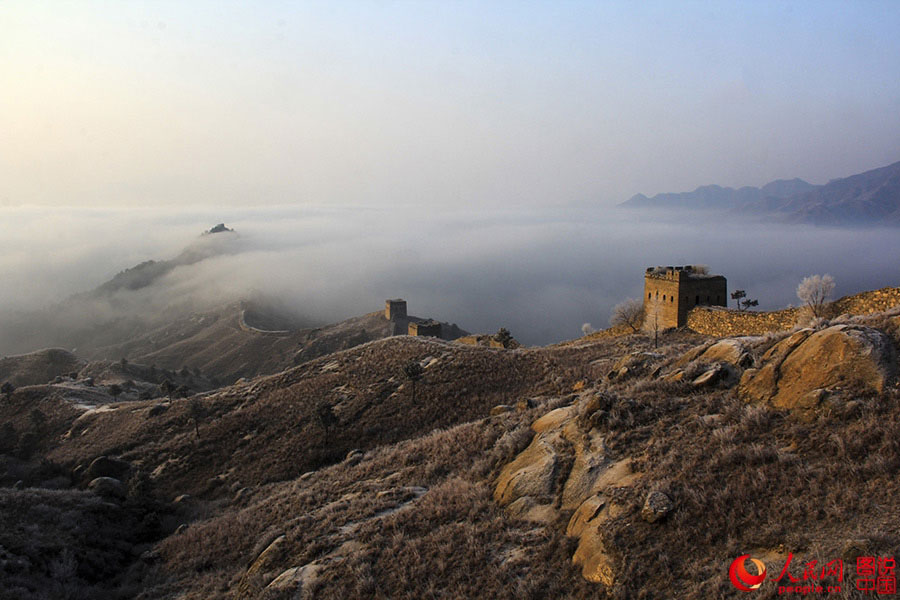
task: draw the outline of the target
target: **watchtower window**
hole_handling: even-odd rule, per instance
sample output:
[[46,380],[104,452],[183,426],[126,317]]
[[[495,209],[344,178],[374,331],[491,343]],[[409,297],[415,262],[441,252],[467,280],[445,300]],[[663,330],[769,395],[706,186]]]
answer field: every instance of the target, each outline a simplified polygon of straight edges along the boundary
[[649,292],[648,295],[648,299],[652,299],[652,292]]
[[670,296],[670,303],[673,303],[674,301],[674,296]]
[[666,296],[664,293],[662,298],[664,302],[666,300]]
[[699,305],[700,301],[700,298],[698,294],[696,297],[695,295],[695,305]]

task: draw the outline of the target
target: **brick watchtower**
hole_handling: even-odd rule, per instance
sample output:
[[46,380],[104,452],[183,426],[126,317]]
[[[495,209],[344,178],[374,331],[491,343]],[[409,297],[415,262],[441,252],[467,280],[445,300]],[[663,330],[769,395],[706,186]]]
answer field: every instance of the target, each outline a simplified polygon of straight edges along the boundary
[[399,299],[390,299],[385,301],[385,318],[390,321],[395,321],[402,320],[407,318],[407,304],[405,300]]
[[727,281],[723,275],[708,275],[705,268],[688,265],[684,266],[650,267],[646,269],[643,301],[644,307],[644,329],[683,327],[686,323],[688,310],[698,305],[727,306]]

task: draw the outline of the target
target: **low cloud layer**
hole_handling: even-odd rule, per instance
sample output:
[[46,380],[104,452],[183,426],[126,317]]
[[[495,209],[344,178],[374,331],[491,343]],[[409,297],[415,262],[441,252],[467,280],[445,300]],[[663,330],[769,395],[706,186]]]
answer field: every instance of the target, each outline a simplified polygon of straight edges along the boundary
[[[142,310],[163,317],[173,304],[199,311],[256,294],[274,296],[310,322],[322,324],[381,309],[385,297],[404,297],[412,314],[454,322],[471,331],[489,332],[505,326],[526,344],[543,344],[580,336],[583,322],[605,328],[613,305],[628,297],[641,297],[645,266],[705,263],[728,278],[729,291],[740,287],[759,300],[761,309],[780,308],[796,302],[796,285],[804,275],[829,272],[837,279],[836,296],[898,283],[900,266],[896,263],[900,242],[895,230],[841,230],[796,226],[661,221],[607,210],[458,212],[410,211],[316,207],[276,207],[250,210],[86,210],[6,209],[0,231],[0,307],[7,315],[64,302],[70,294],[91,290],[122,270],[149,259],[171,259],[197,239],[200,232],[223,220],[240,234],[227,254],[174,269],[149,288],[119,293],[108,311]],[[21,340],[13,344],[0,326],[0,353],[34,350]],[[77,318],[102,320],[112,313],[94,310]],[[53,331],[35,332],[36,347],[53,338]]]

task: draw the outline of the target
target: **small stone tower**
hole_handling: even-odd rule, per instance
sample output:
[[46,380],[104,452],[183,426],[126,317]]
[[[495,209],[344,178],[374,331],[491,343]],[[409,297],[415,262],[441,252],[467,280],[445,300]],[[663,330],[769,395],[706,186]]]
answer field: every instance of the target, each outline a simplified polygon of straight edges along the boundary
[[407,318],[407,304],[405,300],[399,299],[390,299],[385,301],[385,318],[390,321],[397,321]]
[[410,322],[408,326],[408,334],[412,336],[420,336],[441,337],[441,323],[430,319],[429,320],[417,322]]
[[707,274],[705,269],[688,265],[684,266],[650,267],[646,269],[643,301],[644,309],[644,328],[649,330],[681,327],[686,324],[688,311],[698,305],[727,306],[727,282],[724,276]]

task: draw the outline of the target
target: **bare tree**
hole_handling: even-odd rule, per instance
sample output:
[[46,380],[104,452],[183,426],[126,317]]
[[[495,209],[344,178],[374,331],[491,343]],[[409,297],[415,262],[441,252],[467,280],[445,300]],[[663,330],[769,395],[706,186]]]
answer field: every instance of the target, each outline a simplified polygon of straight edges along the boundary
[[589,322],[587,322],[582,325],[581,329],[584,336],[589,335],[595,332],[594,328],[592,326]]
[[654,298],[650,299],[646,308],[646,312],[642,313],[643,321],[642,326],[647,330],[653,332],[654,338],[654,347],[658,349],[658,341],[659,333],[661,329],[660,320],[663,303],[659,300],[658,291]]
[[828,303],[828,299],[833,291],[835,286],[835,281],[831,275],[827,274],[823,275],[814,275],[805,277],[797,287],[797,297],[804,302],[813,316],[817,318],[823,316]]
[[331,405],[326,400],[322,400],[316,405],[315,412],[315,417],[318,424],[324,431],[326,435],[332,426],[339,424],[339,419],[335,414]]
[[424,375],[424,369],[418,361],[413,360],[403,365],[403,373],[408,378],[411,383],[411,388],[412,402],[415,403],[415,398],[416,382],[420,380]]
[[189,399],[189,406],[188,406],[190,418],[194,422],[195,428],[195,434],[198,440],[200,438],[199,433],[199,423],[206,415],[206,408],[200,399],[196,397]]
[[630,298],[614,307],[610,321],[611,325],[616,326],[622,325],[630,327],[633,332],[638,332],[642,326],[644,321],[644,307],[642,301]]

